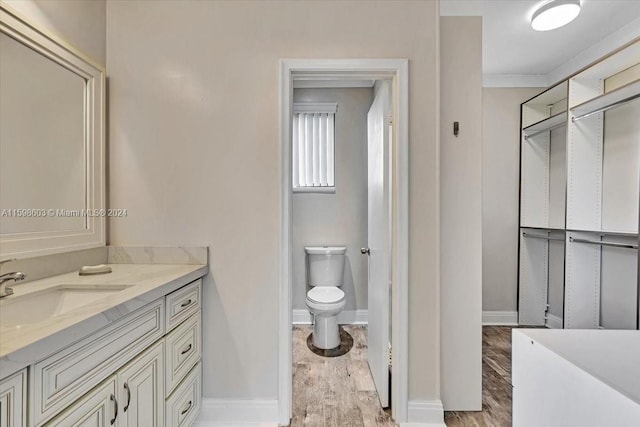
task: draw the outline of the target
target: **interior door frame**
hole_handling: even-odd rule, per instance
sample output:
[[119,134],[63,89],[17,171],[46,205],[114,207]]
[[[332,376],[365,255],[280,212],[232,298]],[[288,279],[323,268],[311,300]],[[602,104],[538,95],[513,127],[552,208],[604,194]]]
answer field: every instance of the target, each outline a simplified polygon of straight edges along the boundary
[[392,334],[392,371],[391,388],[392,416],[397,423],[407,422],[408,402],[408,218],[409,161],[408,156],[409,134],[408,129],[409,107],[408,76],[408,59],[280,59],[279,99],[280,107],[280,155],[281,187],[280,192],[279,289],[278,340],[278,422],[282,425],[288,425],[292,415],[292,207],[291,172],[291,111],[293,95],[293,80],[298,79],[336,79],[373,80],[386,79],[391,81],[393,129],[391,178],[393,183],[391,198],[392,226],[391,256],[392,280],[392,307],[391,312]]

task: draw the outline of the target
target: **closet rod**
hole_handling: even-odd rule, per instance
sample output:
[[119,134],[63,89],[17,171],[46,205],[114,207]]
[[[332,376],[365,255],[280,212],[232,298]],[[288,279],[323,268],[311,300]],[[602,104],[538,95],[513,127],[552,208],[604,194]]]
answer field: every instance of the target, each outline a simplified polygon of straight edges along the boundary
[[525,137],[525,140],[543,133],[549,132],[556,129],[566,126],[566,123],[562,123],[558,124],[551,127],[547,129],[545,129],[529,134],[525,134],[524,139]]
[[541,235],[529,234],[525,232],[522,233],[523,237],[525,237],[534,238],[548,240],[554,240],[563,241],[566,239],[563,237],[545,236]]
[[638,245],[621,243],[603,241],[599,241],[583,239],[570,237],[570,242],[583,243],[592,244],[604,246],[619,247],[619,248],[638,249]]
[[616,102],[612,104],[578,116],[573,116],[571,120],[574,122],[598,113],[607,111],[611,109],[615,108],[632,101],[640,97],[640,93]]

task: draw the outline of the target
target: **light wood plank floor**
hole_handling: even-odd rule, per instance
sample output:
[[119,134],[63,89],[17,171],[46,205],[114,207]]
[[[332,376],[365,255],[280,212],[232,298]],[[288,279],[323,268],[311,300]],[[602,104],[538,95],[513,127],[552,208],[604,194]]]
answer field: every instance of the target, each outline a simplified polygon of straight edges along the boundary
[[306,340],[312,330],[311,326],[293,326],[293,415],[291,426],[334,427],[353,427],[396,426],[387,413],[381,408],[367,361],[366,326],[344,325],[345,330],[354,338],[353,348],[346,355],[330,358],[314,355],[307,347]]
[[[344,356],[333,358],[326,358],[315,355],[307,348],[306,340],[311,330],[311,326],[294,326],[293,333],[293,416],[291,426],[338,427],[349,426],[398,426],[380,406],[367,361],[366,326],[344,325],[345,329],[354,337],[354,348]],[[445,421],[448,427],[511,427],[511,328],[487,326],[483,328],[483,410],[479,412],[445,412]]]
[[485,326],[483,330],[483,403],[481,412],[445,412],[445,422],[448,427],[473,427],[477,426],[498,427],[507,427],[512,425],[511,404],[512,393],[511,374],[511,327]]

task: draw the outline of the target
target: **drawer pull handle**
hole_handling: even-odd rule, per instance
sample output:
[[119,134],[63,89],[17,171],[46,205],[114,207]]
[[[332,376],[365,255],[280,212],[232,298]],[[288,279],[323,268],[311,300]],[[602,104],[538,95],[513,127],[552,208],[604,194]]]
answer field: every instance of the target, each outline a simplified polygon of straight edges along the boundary
[[191,409],[192,405],[192,401],[189,401],[186,408],[185,409],[181,411],[181,415],[184,415]]
[[181,355],[183,355],[189,352],[192,348],[192,344],[189,344],[182,352],[181,350]]
[[114,402],[114,416],[112,420],[111,418],[110,425],[114,425],[116,421],[118,414],[118,403],[116,398],[112,393],[110,396],[110,400]]
[[127,412],[128,409],[130,405],[131,396],[131,392],[127,382],[124,383],[124,388],[127,392],[127,402],[124,408],[123,407],[123,412]]
[[183,308],[188,306],[193,303],[192,299],[190,299],[185,302],[181,304],[181,308]]

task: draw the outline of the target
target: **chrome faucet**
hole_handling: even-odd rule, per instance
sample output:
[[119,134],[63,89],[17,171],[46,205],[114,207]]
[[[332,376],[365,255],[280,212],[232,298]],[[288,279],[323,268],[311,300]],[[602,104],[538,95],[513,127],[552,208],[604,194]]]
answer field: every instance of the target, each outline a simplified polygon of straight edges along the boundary
[[[6,283],[12,281],[17,282],[25,279],[26,275],[21,272],[11,272],[0,275],[0,298],[2,298],[13,294],[13,289],[8,287],[7,287]],[[0,265],[7,262],[14,261],[14,259],[9,259],[7,260],[0,261]]]

